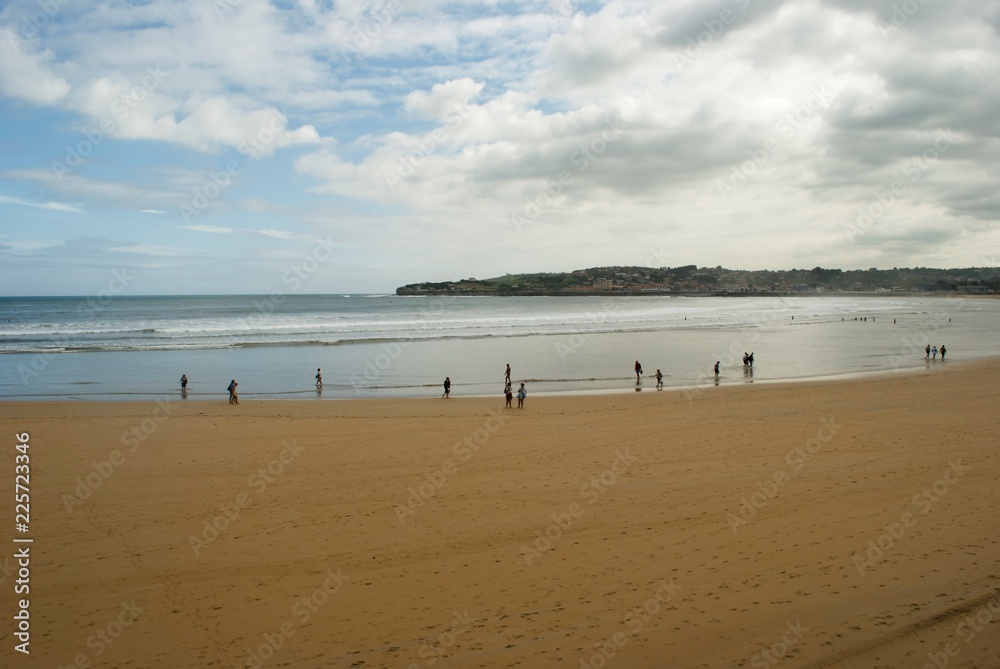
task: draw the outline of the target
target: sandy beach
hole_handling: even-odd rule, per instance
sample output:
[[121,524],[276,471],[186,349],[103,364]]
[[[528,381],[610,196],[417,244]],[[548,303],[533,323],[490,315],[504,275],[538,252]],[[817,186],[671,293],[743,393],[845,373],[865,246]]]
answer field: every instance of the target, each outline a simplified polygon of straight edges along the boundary
[[[842,381],[726,387],[600,396],[528,397],[524,410],[502,410],[502,398],[332,401],[215,401],[2,403],[3,464],[13,488],[18,436],[26,433],[30,458],[30,527],[17,533],[12,495],[4,496],[8,548],[3,561],[3,666],[36,667],[648,667],[1000,667],[1000,543],[995,536],[1000,507],[997,412],[1000,360],[973,363],[937,363],[916,372]],[[18,599],[30,598],[30,656],[15,651]],[[19,569],[14,552],[30,546],[28,594],[14,595]]]

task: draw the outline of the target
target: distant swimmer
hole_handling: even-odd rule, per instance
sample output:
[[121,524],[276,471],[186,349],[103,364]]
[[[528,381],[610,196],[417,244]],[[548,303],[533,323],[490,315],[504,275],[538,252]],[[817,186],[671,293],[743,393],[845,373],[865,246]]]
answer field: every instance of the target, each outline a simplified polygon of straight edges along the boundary
[[634,369],[636,377],[637,385],[640,381],[640,377],[643,372],[640,362],[636,360],[634,365]]
[[658,367],[656,371],[655,376],[657,382],[655,387],[658,389],[663,389],[663,380],[662,382],[663,375]]
[[323,386],[323,382],[320,368],[318,368],[315,378],[316,379],[315,383],[317,390],[322,390]]
[[715,376],[719,376],[720,372],[720,361],[717,361],[714,366],[714,372]]
[[443,387],[444,391],[442,397],[445,398],[449,398],[450,396],[451,383],[450,378],[446,376],[446,378],[443,383]]

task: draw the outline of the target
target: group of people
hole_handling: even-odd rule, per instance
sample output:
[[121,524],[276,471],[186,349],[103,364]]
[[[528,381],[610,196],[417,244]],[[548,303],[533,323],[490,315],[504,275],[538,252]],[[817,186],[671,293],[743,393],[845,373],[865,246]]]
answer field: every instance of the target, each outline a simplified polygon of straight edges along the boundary
[[[505,408],[512,408],[512,400],[514,396],[512,389],[512,385],[509,381],[505,383],[504,393],[505,397]],[[526,398],[526,391],[525,384],[521,383],[516,395],[518,401],[517,408],[523,408],[524,399]]]
[[946,352],[946,348],[944,344],[940,345],[940,349],[936,346],[932,346],[928,344],[925,348],[925,359],[936,359],[939,352],[942,360],[946,359],[945,358]]
[[[505,400],[505,408],[511,408],[511,403],[513,398],[511,376],[511,368],[509,363],[507,362],[505,372],[505,386],[504,390]],[[525,384],[521,383],[516,395],[518,400],[517,408],[522,408],[526,394]]]
[[[641,364],[637,359],[634,365],[634,369],[636,376],[636,386],[640,384],[643,372]],[[663,388],[663,374],[658,367],[654,376],[656,380],[656,388],[659,390]],[[753,363],[753,354],[744,354],[744,365],[752,367]],[[720,373],[720,361],[716,361],[713,368],[715,377],[718,377]]]
[[[743,366],[752,368],[754,364],[754,356],[753,351],[749,353],[745,352],[743,358]],[[718,370],[716,368],[716,374],[718,374]]]
[[[505,372],[505,385],[504,389],[505,401],[505,408],[511,408],[514,395],[512,390],[511,373],[511,369],[508,362]],[[521,383],[516,395],[518,401],[517,408],[522,408],[527,394],[525,384]],[[445,398],[450,398],[451,382],[450,377],[446,377],[443,383],[443,387],[444,391],[442,397]]]
[[[229,404],[239,404],[237,389],[238,384],[235,379],[232,379],[227,389],[229,396]],[[187,392],[188,380],[186,373],[182,373],[180,381],[182,396],[186,397]]]
[[[638,386],[641,381],[641,376],[643,372],[642,366],[638,360],[635,361],[634,369],[636,377],[636,385]],[[656,380],[656,387],[658,390],[663,388],[663,375],[660,369],[658,367],[654,376]]]

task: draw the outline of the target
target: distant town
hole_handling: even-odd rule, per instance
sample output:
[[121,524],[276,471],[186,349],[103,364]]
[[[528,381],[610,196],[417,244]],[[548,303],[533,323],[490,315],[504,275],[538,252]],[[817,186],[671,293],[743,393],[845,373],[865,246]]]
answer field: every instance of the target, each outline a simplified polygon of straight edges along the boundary
[[689,265],[675,268],[622,266],[599,267],[562,273],[513,274],[487,279],[470,278],[453,281],[415,283],[397,288],[396,295],[422,295],[455,294],[490,296],[538,295],[637,295],[650,294],[717,295],[839,293],[938,293],[995,294],[1000,293],[1000,268],[989,267],[957,269],[907,268],[848,270],[822,268],[782,270],[737,270]]

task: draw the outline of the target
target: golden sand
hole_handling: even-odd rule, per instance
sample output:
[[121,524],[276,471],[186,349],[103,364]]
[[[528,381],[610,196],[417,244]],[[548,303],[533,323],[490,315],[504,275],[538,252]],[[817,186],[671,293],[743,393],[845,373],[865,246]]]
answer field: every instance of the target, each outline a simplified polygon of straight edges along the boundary
[[[524,410],[502,410],[502,398],[381,401],[170,401],[162,403],[5,403],[0,406],[8,489],[1,509],[8,520],[3,578],[3,666],[36,667],[638,667],[1000,667],[1000,541],[1000,459],[997,455],[1000,360],[971,364],[937,364],[919,372],[845,381],[707,388],[696,393],[662,392],[527,399]],[[30,537],[30,656],[15,652],[18,605],[15,537]],[[29,432],[31,515],[27,534],[14,530],[13,488],[17,434]]]

